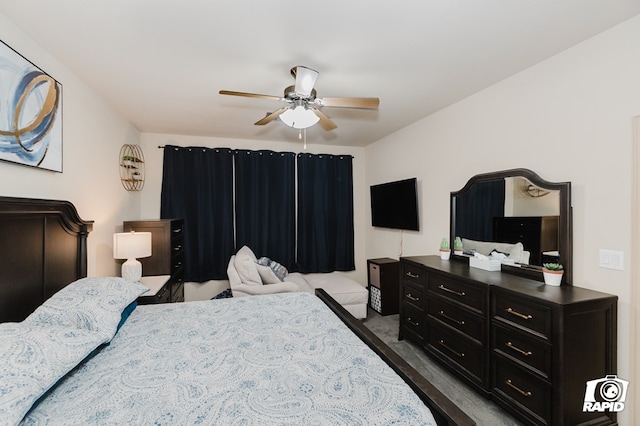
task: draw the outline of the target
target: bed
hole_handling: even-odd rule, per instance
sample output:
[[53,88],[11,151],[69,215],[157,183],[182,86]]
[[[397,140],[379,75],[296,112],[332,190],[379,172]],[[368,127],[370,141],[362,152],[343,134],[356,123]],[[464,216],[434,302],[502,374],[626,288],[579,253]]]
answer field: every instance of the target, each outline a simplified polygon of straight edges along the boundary
[[474,425],[471,419],[321,289],[316,294],[296,293],[171,304],[136,306],[135,300],[146,288],[114,277],[86,278],[87,240],[93,222],[82,220],[69,202],[0,197],[0,323],[0,354],[5,362],[0,367],[0,424],[304,424],[411,424]]

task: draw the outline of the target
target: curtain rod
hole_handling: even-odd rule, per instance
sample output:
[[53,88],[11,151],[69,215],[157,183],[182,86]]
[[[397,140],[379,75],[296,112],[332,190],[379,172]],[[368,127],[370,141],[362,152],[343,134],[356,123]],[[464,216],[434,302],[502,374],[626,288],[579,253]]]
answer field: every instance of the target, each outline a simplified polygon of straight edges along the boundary
[[[348,157],[354,158],[354,156],[347,154],[312,154],[308,153],[310,155],[328,155]],[[166,147],[163,145],[158,145],[157,148],[159,149],[163,149]],[[307,153],[299,153],[298,153],[292,152],[292,154],[297,155],[302,155]],[[215,148],[208,148],[211,149],[217,149]],[[235,149],[229,149],[232,151]],[[205,148],[207,147],[203,147],[201,148]]]

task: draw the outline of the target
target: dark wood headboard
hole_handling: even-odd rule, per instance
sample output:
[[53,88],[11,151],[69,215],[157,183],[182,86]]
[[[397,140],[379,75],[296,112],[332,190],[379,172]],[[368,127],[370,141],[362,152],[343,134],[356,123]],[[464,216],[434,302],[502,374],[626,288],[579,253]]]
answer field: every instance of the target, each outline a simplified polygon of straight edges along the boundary
[[69,201],[0,197],[0,322],[21,321],[53,294],[68,284],[87,275],[87,237],[93,226],[93,221],[85,221],[80,218],[75,207]]

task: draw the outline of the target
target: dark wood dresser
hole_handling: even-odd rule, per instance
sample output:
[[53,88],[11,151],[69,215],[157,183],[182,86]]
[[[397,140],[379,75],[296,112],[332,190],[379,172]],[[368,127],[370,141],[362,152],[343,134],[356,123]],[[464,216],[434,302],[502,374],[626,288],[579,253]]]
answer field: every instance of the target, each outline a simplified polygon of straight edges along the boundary
[[482,394],[490,398],[526,424],[540,425],[615,424],[615,413],[582,413],[586,382],[616,373],[617,345],[617,296],[573,286],[552,287],[540,282],[501,272],[490,272],[471,267],[464,261],[442,261],[437,255],[400,258],[400,322],[399,339],[406,338],[418,344],[430,355]]
[[169,275],[167,286],[169,293],[168,302],[184,302],[184,269],[183,260],[184,256],[183,241],[183,219],[160,219],[154,220],[124,221],[123,226],[123,231],[152,232],[152,256],[139,259],[142,264],[143,276],[158,276]]

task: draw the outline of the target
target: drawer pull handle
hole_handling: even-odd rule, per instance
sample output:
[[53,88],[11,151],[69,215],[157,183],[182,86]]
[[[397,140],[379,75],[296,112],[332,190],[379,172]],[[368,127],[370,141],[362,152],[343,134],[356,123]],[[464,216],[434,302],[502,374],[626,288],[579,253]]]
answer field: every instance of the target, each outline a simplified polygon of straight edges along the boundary
[[533,317],[532,315],[524,314],[521,313],[516,311],[509,307],[509,308],[506,309],[506,312],[513,315],[526,320],[530,320],[534,318]]
[[411,293],[407,293],[406,296],[409,299],[413,301],[418,301],[421,299],[418,297],[413,297]]
[[530,351],[526,351],[519,348],[512,344],[513,343],[509,341],[504,345],[511,349],[525,356],[531,356],[533,353]]
[[407,323],[408,322],[414,326],[416,326],[416,327],[420,325],[420,323],[418,322],[414,322],[411,317],[408,317],[407,319]]
[[442,310],[440,310],[439,313],[441,316],[449,320],[458,324],[459,325],[465,325],[465,322],[462,320],[458,320],[452,317],[447,314]]
[[460,358],[462,358],[466,355],[462,352],[458,352],[447,345],[443,340],[439,340],[439,344],[446,349]]
[[405,273],[405,275],[411,278],[417,279],[418,277],[419,279],[419,274],[414,274],[408,271],[408,272]]
[[180,245],[178,245],[174,247],[173,250],[176,251],[180,251],[182,250],[182,246]]
[[439,287],[438,288],[442,290],[453,294],[458,296],[463,297],[466,295],[465,292],[461,292],[454,290],[450,289],[443,285],[439,285]]
[[177,228],[173,230],[173,233],[181,233],[182,231],[182,229],[181,228]]
[[510,379],[505,380],[505,384],[513,389],[523,396],[525,397],[529,397],[532,396],[532,392],[528,391],[525,391],[514,385]]

